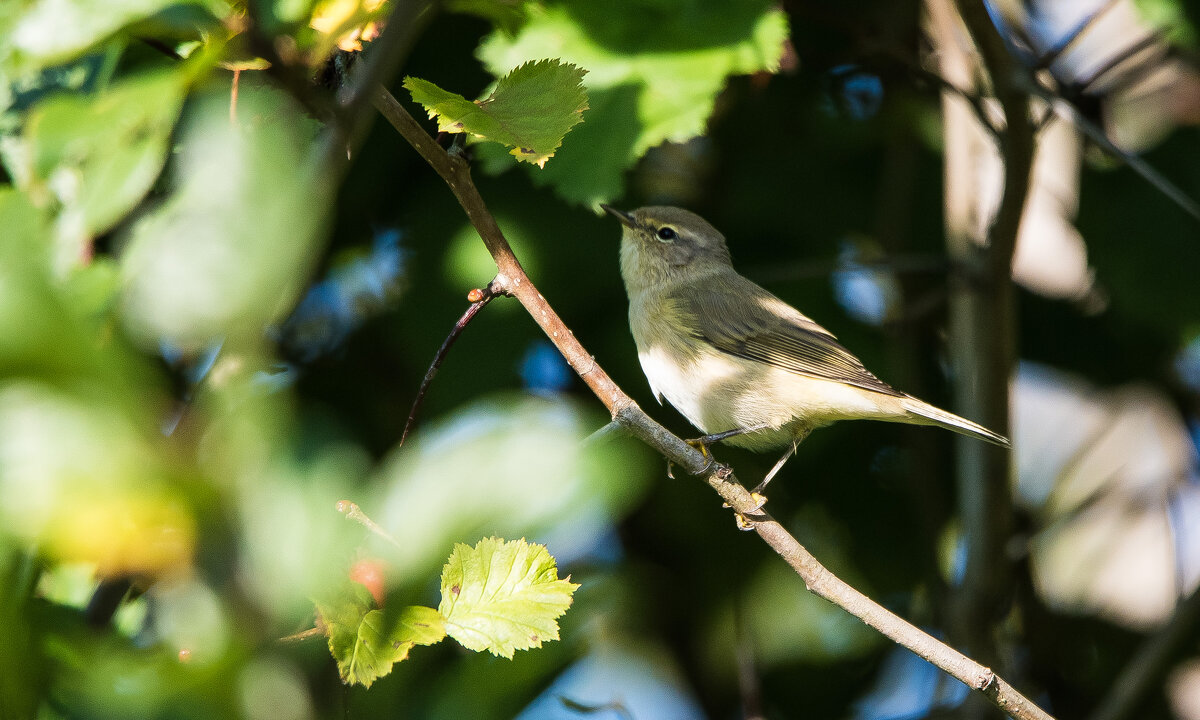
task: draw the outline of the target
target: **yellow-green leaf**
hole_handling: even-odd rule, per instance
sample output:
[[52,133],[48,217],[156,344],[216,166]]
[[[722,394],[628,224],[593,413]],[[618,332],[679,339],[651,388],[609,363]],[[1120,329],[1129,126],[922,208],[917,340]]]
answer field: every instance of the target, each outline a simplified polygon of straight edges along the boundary
[[411,648],[417,645],[429,645],[440,641],[446,634],[441,617],[435,609],[421,606],[407,606],[394,616],[381,609],[372,609],[372,597],[365,587],[354,583],[344,595],[333,600],[317,603],[317,610],[326,628],[329,648],[338,665],[340,676],[345,684],[359,684],[368,687],[377,679],[388,674],[395,663],[406,659]]
[[523,540],[507,542],[497,538],[485,538],[473,548],[458,543],[442,572],[442,600],[438,608],[445,621],[446,633],[470,650],[487,650],[496,655],[511,658],[515,650],[539,647],[543,641],[559,640],[557,619],[569,608],[576,585],[558,577],[556,562],[543,545],[531,544]]
[[131,77],[96,95],[62,94],[47,99],[33,110],[26,124],[24,140],[30,147],[32,193],[52,193],[73,225],[90,237],[103,233],[120,221],[145,196],[161,172],[169,150],[169,141],[183,104],[187,79],[184,73],[172,71],[153,71]]

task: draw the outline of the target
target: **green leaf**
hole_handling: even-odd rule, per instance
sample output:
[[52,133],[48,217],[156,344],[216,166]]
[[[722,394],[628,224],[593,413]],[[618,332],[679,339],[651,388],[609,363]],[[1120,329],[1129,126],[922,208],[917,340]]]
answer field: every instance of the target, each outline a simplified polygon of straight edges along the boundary
[[421,606],[407,606],[391,617],[382,609],[372,609],[372,599],[369,591],[360,584],[352,583],[347,594],[335,600],[317,603],[317,611],[326,628],[330,650],[338,665],[342,680],[347,684],[360,684],[368,688],[375,680],[388,674],[395,663],[406,659],[411,648],[417,645],[430,645],[440,641],[446,634],[441,616],[435,609]]
[[32,552],[24,552],[9,544],[7,537],[0,540],[0,622],[6,630],[6,641],[0,644],[0,704],[8,717],[37,717],[47,682],[47,672],[38,646],[40,639],[32,626],[30,610],[38,576],[36,570],[37,564]]
[[170,136],[180,113],[187,82],[181,73],[160,71],[143,74],[122,82],[95,96],[57,94],[41,103],[33,110],[25,127],[24,142],[28,144],[29,193],[38,196],[53,196],[61,206],[59,226],[91,238],[112,228],[144,197],[160,174],[168,153]]
[[524,63],[499,80],[493,92],[484,100],[472,102],[457,94],[446,91],[427,81],[412,77],[405,78],[404,85],[410,92],[414,100],[425,107],[431,118],[437,117],[439,131],[454,133],[467,132],[477,138],[497,142],[512,148],[511,154],[520,160],[544,167],[547,160],[555,154],[567,132],[582,120],[582,112],[588,108],[588,99],[581,83],[586,70],[552,59]]
[[197,1],[181,3],[177,0],[35,0],[19,10],[12,7],[0,15],[0,63],[15,66],[19,72],[30,72],[74,58],[128,26],[151,17],[173,6],[199,6],[205,4]]
[[32,368],[43,368],[56,371],[72,368],[95,356],[94,343],[78,332],[67,306],[62,303],[51,278],[50,261],[50,222],[46,214],[34,206],[25,195],[7,186],[0,186],[0,225],[3,235],[0,245],[0,375],[15,372],[28,372]]
[[0,245],[0,258],[10,262],[2,264],[10,266],[18,249],[24,252],[28,252],[35,248],[42,248],[47,242],[48,222],[43,213],[32,204],[27,197],[10,186],[0,185],[0,225],[4,230],[6,242]]
[[584,205],[609,200],[620,194],[622,176],[648,149],[664,141],[683,142],[704,132],[716,98],[729,76],[777,70],[788,32],[786,15],[769,0],[752,0],[736,3],[696,3],[685,0],[626,0],[614,3],[569,0],[527,7],[528,21],[514,37],[496,30],[480,45],[479,56],[493,75],[531,58],[553,56],[589,69],[586,85],[594,109],[588,113],[588,122],[557,156],[552,174],[534,173],[535,183],[552,185],[563,198]]
[[190,103],[173,168],[174,191],[158,208],[139,219],[121,257],[123,317],[131,331],[146,344],[153,345],[164,338],[189,350],[221,338],[258,339],[266,326],[288,312],[308,278],[329,205],[329,188],[308,160],[310,141],[307,121],[285,95],[272,90],[243,86],[239,98],[236,124],[229,119],[228,94],[220,90]]
[[442,599],[438,610],[445,619],[446,633],[470,650],[487,650],[496,655],[511,658],[515,650],[539,647],[543,641],[559,639],[557,619],[570,607],[573,591],[579,586],[557,576],[556,562],[543,545],[529,544],[523,540],[507,542],[497,538],[484,538],[473,548],[458,543],[442,572]]

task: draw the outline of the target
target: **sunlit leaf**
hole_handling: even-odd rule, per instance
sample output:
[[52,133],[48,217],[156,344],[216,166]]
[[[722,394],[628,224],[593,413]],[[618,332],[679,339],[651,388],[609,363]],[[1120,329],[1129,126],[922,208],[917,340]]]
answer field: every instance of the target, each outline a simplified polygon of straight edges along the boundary
[[581,132],[588,133],[566,144],[546,173],[534,173],[535,183],[551,184],[562,197],[585,205],[612,199],[621,189],[621,174],[650,148],[666,140],[680,142],[704,133],[716,97],[729,76],[777,69],[788,30],[785,14],[767,0],[725,4],[699,4],[669,0],[627,0],[615,3],[596,3],[585,0],[527,6],[528,20],[514,37],[498,30],[487,37],[478,52],[487,67],[495,76],[528,59],[551,56],[589,69],[586,85],[593,107]]
[[185,80],[181,73],[158,71],[137,76],[114,85],[98,95],[58,95],[38,104],[26,123],[24,141],[29,144],[31,192],[55,197],[61,208],[60,225],[68,226],[89,237],[102,233],[121,220],[148,191],[162,170],[168,151],[170,137],[184,99]]
[[275,93],[244,88],[240,97],[237,124],[230,122],[227,97],[217,95],[195,105],[182,135],[174,192],[163,205],[137,223],[121,260],[124,284],[123,311],[129,326],[141,340],[154,345],[162,339],[191,350],[225,336],[258,338],[267,324],[289,311],[308,277],[328,200],[325,186],[307,164],[308,130],[298,111]]
[[543,545],[487,537],[472,548],[459,543],[442,571],[442,596],[439,611],[445,619],[446,633],[470,650],[489,650],[495,655],[511,658],[515,650],[540,647],[543,641],[559,640],[557,618],[567,611],[577,584],[558,578],[556,561]]
[[322,36],[322,40],[313,52],[315,58],[324,58],[335,46],[345,51],[362,51],[362,42],[372,40],[380,32],[379,21],[389,8],[383,0],[321,0],[314,9],[309,25]]
[[20,3],[8,3],[14,8],[7,13],[0,13],[0,64],[15,65],[19,70],[30,71],[73,58],[128,26],[151,17],[173,6],[180,6],[193,11],[202,9],[207,3],[197,0],[182,3],[177,0],[34,0],[18,10]]
[[494,91],[484,100],[472,102],[457,94],[446,91],[425,80],[408,76],[403,83],[415,101],[423,105],[432,117],[437,117],[439,131],[454,133],[465,132],[479,138],[505,144],[517,159],[543,167],[561,144],[565,135],[582,120],[582,112],[587,109],[588,98],[580,82],[586,71],[574,65],[553,60],[541,60],[522,64],[500,79]]
[[95,563],[100,574],[156,573],[184,566],[190,562],[196,540],[195,522],[190,509],[169,481],[169,469],[155,445],[156,435],[143,432],[135,418],[103,392],[67,392],[47,384],[25,381],[0,385],[0,525],[24,540],[40,543],[48,557],[62,561]]
[[395,663],[406,659],[411,648],[417,645],[429,645],[440,641],[446,634],[441,616],[435,609],[421,606],[404,607],[396,616],[389,616],[384,610],[372,608],[373,600],[369,591],[358,583],[351,583],[344,594],[338,599],[317,603],[317,609],[328,635],[329,648],[338,665],[343,682],[368,687],[377,679],[388,674]]

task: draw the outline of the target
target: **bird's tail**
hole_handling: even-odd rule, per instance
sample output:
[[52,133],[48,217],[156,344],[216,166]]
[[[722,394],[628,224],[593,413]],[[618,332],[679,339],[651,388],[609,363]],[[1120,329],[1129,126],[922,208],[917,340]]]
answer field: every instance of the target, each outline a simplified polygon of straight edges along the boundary
[[1010,439],[989,430],[978,424],[912,397],[906,397],[901,401],[901,405],[907,412],[919,417],[914,419],[917,423],[936,425],[960,434],[980,439],[999,446],[1007,448],[1011,447]]

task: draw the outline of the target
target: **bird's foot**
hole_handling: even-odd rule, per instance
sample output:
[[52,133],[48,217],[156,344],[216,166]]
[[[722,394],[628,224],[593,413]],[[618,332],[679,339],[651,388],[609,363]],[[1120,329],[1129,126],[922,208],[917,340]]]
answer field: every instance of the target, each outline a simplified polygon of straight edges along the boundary
[[709,434],[685,441],[703,452],[706,452],[707,447],[719,442],[727,439],[760,431],[769,427],[767,424],[758,424],[742,428],[737,428],[722,432]]
[[685,443],[697,450],[707,459],[711,462],[712,456],[709,447],[717,440],[711,440],[712,436],[702,436],[702,437],[684,440]]
[[[718,436],[708,435],[697,438],[684,440],[685,443],[699,451],[706,461],[705,465],[696,475],[706,475],[716,467],[719,473],[723,468],[726,472],[726,477],[730,471],[728,467],[717,462],[708,447],[723,438]],[[667,474],[670,479],[675,479],[673,471],[674,463],[668,459],[667,468]]]
[[[749,531],[754,529],[755,521],[750,518],[747,514],[740,512],[736,512],[735,519],[738,529],[744,531]],[[751,497],[756,503],[750,512],[757,513],[767,503],[767,498],[756,491],[751,491]],[[727,508],[732,507],[727,503],[723,503],[723,507]]]
[[[766,423],[743,428],[739,428],[718,433],[709,434],[683,441],[698,450],[707,461],[706,465],[696,474],[701,475],[707,474],[715,469],[722,480],[727,479],[732,474],[732,470],[727,466],[717,462],[710,451],[710,447],[714,444],[729,438],[756,432],[767,428]],[[668,477],[674,479],[672,462],[668,461]]]

